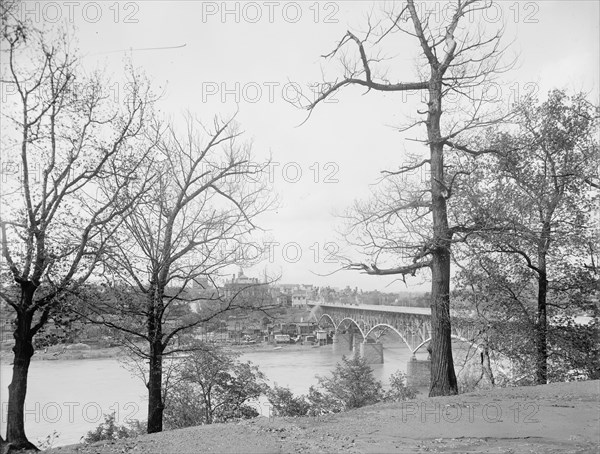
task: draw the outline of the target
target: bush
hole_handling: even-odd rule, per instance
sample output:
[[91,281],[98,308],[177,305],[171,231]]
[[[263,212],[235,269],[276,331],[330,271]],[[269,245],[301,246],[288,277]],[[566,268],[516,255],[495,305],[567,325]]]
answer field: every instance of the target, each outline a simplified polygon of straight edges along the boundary
[[274,415],[277,416],[304,416],[308,414],[310,408],[310,404],[303,395],[295,397],[289,388],[276,386],[273,388],[268,390],[267,395],[269,401],[272,406]]
[[49,434],[44,438],[46,439],[38,439],[37,441],[37,445],[40,450],[47,450],[52,449],[53,446],[60,437],[60,433],[55,430],[50,434]]
[[89,444],[100,441],[109,440],[115,440],[133,437],[146,433],[146,431],[143,424],[136,420],[126,425],[118,425],[115,420],[115,412],[108,415],[104,414],[104,422],[97,426],[95,430],[89,431],[83,439],[84,443]]
[[309,389],[308,400],[310,405],[309,414],[311,416],[317,416],[332,413],[338,413],[344,410],[344,406],[342,402],[331,394],[327,392],[323,392],[312,385]]
[[330,377],[317,377],[319,385],[310,387],[308,395],[294,396],[290,389],[276,386],[268,391],[267,396],[276,416],[317,416],[332,413],[338,413],[349,409],[362,407],[382,401],[396,402],[414,399],[419,392],[413,387],[405,386],[405,373],[398,371],[390,376],[390,389],[384,392],[382,384],[374,378],[372,368],[358,354],[351,358],[342,357],[342,362],[337,364]]
[[190,383],[182,382],[176,385],[173,389],[169,391],[167,403],[164,409],[164,422],[165,428],[169,430],[201,425],[205,423],[205,410],[201,403],[199,402],[196,391]]
[[308,395],[294,396],[290,389],[276,386],[268,391],[267,396],[276,416],[302,416],[306,415],[315,416],[343,411],[377,403],[381,401],[396,402],[414,399],[418,393],[416,389],[405,385],[405,373],[398,371],[390,376],[390,389],[384,392],[382,384],[374,378],[372,369],[362,357],[356,355],[351,358],[342,357],[342,362],[337,364],[330,377],[317,377],[319,385],[310,387]]
[[397,402],[415,399],[418,394],[417,388],[406,386],[405,381],[406,375],[399,370],[390,376],[390,388],[385,394],[385,400],[392,402]]
[[320,395],[315,396],[321,399],[324,393],[326,397],[330,397],[335,403],[334,408],[340,407],[345,410],[364,406],[376,403],[382,400],[384,396],[382,385],[373,375],[373,371],[364,358],[357,354],[350,359],[344,356],[342,358],[342,363],[338,363],[332,373],[332,377],[317,377],[319,385],[325,392]]

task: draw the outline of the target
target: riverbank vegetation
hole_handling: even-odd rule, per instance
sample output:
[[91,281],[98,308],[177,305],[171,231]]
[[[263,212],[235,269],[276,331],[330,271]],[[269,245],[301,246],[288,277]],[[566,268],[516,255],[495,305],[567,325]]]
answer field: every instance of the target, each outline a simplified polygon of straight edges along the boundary
[[418,395],[416,389],[405,385],[405,375],[399,370],[391,376],[388,390],[384,391],[382,383],[374,378],[372,369],[361,356],[356,354],[351,357],[343,356],[341,362],[337,364],[330,377],[317,376],[318,384],[310,387],[308,395],[295,396],[289,388],[276,386],[270,389],[267,394],[269,401],[276,416],[316,416],[331,413],[335,413],[374,404],[382,401],[395,402],[413,399]]
[[[210,345],[197,345],[193,353],[168,367],[163,386],[163,394],[165,398],[165,429],[170,430],[254,418],[258,416],[317,416],[345,411],[383,402],[399,402],[417,398],[417,389],[405,385],[405,376],[400,370],[391,375],[388,389],[384,390],[382,383],[375,379],[372,369],[360,355],[343,356],[329,376],[316,376],[317,384],[310,387],[308,395],[294,395],[289,388],[267,385],[266,378],[255,364],[237,361],[238,355]],[[83,438],[84,443],[92,443],[103,440],[115,440],[139,435],[144,424],[136,420],[120,426],[113,415],[108,414],[102,423]],[[267,396],[269,403],[266,414],[257,410],[262,408],[257,399],[262,396]]]

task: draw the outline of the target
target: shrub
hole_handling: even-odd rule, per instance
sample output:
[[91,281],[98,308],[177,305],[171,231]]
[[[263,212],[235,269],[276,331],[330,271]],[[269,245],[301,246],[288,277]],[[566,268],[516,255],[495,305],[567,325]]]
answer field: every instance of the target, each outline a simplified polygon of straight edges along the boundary
[[44,438],[46,439],[38,439],[37,441],[37,445],[40,450],[47,450],[52,449],[53,446],[60,437],[60,433],[55,430],[50,434],[49,434]]
[[333,409],[340,407],[345,410],[364,406],[376,403],[382,400],[384,394],[381,383],[373,377],[373,371],[364,358],[357,354],[350,359],[344,356],[342,358],[342,363],[338,363],[332,373],[332,377],[323,377],[317,376],[319,387],[323,389],[321,396],[317,395],[314,397],[321,398],[323,394],[336,402]]
[[267,393],[268,400],[272,406],[273,412],[275,416],[303,416],[308,414],[310,408],[310,404],[303,395],[299,396],[294,396],[291,390],[286,387],[280,387],[275,385],[274,388],[269,389]]
[[115,440],[133,437],[143,434],[146,432],[143,424],[136,420],[133,421],[125,425],[118,425],[115,420],[115,412],[108,415],[104,413],[104,422],[97,426],[95,430],[89,431],[83,439],[84,443],[89,444],[100,441],[109,440]]
[[415,399],[418,394],[418,392],[416,388],[408,386],[405,383],[406,375],[399,370],[390,376],[390,388],[385,394],[385,401],[395,402],[404,401],[408,400]]
[[384,392],[382,385],[373,375],[373,371],[366,361],[358,355],[351,358],[342,357],[342,362],[337,364],[330,377],[317,377],[319,385],[310,387],[308,395],[294,396],[290,389],[276,386],[268,391],[268,397],[276,416],[315,416],[343,411],[377,403],[381,401],[396,402],[414,399],[419,392],[413,387],[405,386],[405,373],[398,371],[390,376],[390,389]]
[[310,405],[309,414],[311,416],[317,416],[332,413],[338,413],[344,410],[343,403],[328,392],[323,392],[312,385],[309,389],[308,400]]

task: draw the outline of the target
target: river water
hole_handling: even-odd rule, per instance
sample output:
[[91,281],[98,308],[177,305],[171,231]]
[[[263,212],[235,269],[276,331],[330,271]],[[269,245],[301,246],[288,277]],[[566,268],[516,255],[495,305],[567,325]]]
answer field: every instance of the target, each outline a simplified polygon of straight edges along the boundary
[[[141,380],[123,368],[115,358],[102,359],[45,361],[33,361],[30,368],[29,383],[26,404],[26,432],[31,441],[38,444],[55,431],[60,435],[54,442],[54,446],[77,443],[86,432],[93,429],[103,421],[102,414],[115,412],[117,422],[121,424],[130,419],[147,419],[146,389]],[[295,393],[307,393],[309,387],[317,382],[315,375],[328,375],[343,354],[335,351],[330,345],[317,348],[293,349],[286,351],[286,346],[279,350],[251,351],[243,354],[240,359],[256,363],[272,385],[287,386]],[[375,377],[386,385],[390,375],[399,369],[406,373],[406,364],[412,354],[402,344],[385,342],[384,347],[384,364],[372,365]],[[4,362],[0,367],[1,428],[5,434],[8,387],[13,367]],[[263,416],[268,416],[268,406],[265,398],[254,404]],[[425,359],[427,352],[416,355],[420,359]]]

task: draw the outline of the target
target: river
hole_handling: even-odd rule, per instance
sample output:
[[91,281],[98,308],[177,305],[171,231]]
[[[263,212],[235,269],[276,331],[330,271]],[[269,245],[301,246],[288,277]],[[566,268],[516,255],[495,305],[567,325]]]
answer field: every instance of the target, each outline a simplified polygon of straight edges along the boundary
[[[115,358],[104,359],[37,361],[31,363],[26,404],[26,432],[31,441],[38,444],[55,431],[60,435],[54,442],[54,446],[77,443],[84,434],[102,422],[102,414],[115,412],[117,423],[132,419],[144,420],[147,416],[145,387],[140,379],[131,375]],[[307,393],[310,386],[316,383],[315,375],[328,375],[342,356],[336,352],[329,346],[286,351],[286,346],[279,350],[252,351],[242,354],[240,360],[251,361],[260,367],[271,385],[287,386],[295,393]],[[400,344],[385,342],[384,347],[384,364],[372,365],[374,375],[386,385],[390,375],[398,369],[406,372],[406,363],[411,355],[409,350]],[[0,398],[2,403],[1,420],[2,433],[5,434],[8,386],[13,368],[4,361],[0,366]],[[266,399],[261,399],[256,405],[261,414],[268,415]],[[418,354],[418,359],[426,358],[426,352]]]

